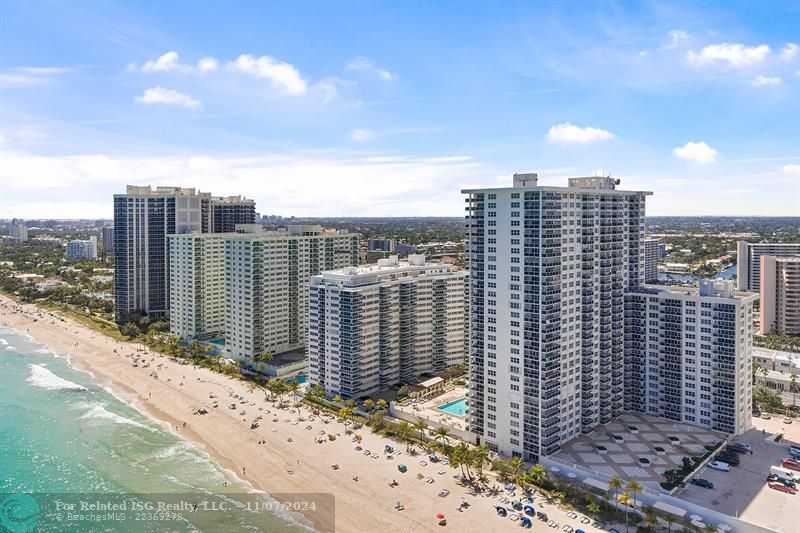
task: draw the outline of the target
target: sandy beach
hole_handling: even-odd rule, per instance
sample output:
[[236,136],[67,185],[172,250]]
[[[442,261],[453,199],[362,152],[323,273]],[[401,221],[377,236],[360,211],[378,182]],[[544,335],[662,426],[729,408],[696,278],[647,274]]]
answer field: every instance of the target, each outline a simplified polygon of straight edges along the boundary
[[[293,398],[288,399],[289,406],[281,410],[260,391],[253,391],[247,383],[152,353],[145,345],[116,341],[66,318],[62,321],[32,305],[21,305],[0,294],[0,323],[28,334],[58,354],[68,355],[75,368],[91,372],[99,383],[110,386],[115,393],[145,413],[170,425],[176,433],[205,450],[212,458],[257,489],[268,492],[280,501],[303,500],[295,494],[327,493],[335,496],[335,511],[322,505],[304,515],[317,531],[354,532],[358,531],[415,532],[448,530],[466,532],[512,531],[521,529],[519,522],[497,516],[494,507],[505,494],[501,488],[497,495],[473,494],[457,483],[458,469],[428,462],[423,454],[411,458],[404,444],[392,443],[400,454],[387,456],[383,451],[388,440],[361,427],[357,432],[364,437],[359,451],[342,423],[312,414],[308,406],[293,407]],[[568,517],[564,511],[535,497],[534,505],[560,524],[559,529],[552,529],[535,519],[532,530],[558,531],[565,523],[588,532],[597,530]],[[447,526],[438,526],[437,513],[446,514]],[[252,419],[262,416],[258,429],[249,429]],[[208,415],[192,414],[201,406],[208,406]],[[408,472],[401,475],[396,466],[401,463],[408,465]],[[212,394],[219,400],[219,408],[211,408]],[[445,497],[438,496],[443,488],[451,493]],[[235,411],[228,408],[229,403],[238,403]],[[401,503],[403,510],[395,510],[396,501]],[[459,511],[463,500],[470,505]],[[246,400],[236,400],[233,395],[242,395]],[[335,440],[328,440],[329,433],[337,436]],[[390,487],[392,479],[399,485]],[[333,513],[335,524],[329,522]]]

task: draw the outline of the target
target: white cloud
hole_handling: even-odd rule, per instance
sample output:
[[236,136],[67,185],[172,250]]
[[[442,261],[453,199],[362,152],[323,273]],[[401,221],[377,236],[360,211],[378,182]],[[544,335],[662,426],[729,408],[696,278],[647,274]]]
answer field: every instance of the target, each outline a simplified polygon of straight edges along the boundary
[[800,46],[795,43],[787,43],[783,48],[780,53],[780,58],[785,61],[790,61],[796,58],[800,52]]
[[699,142],[687,142],[683,147],[677,147],[673,149],[673,154],[676,158],[697,162],[703,164],[711,163],[715,162],[718,156],[718,152],[703,141]]
[[218,61],[212,57],[204,57],[198,61],[197,66],[181,63],[179,54],[174,51],[168,51],[156,59],[147,61],[139,69],[135,63],[131,63],[127,66],[126,70],[130,72],[140,71],[144,73],[175,72],[181,73],[210,72],[216,71],[218,67]]
[[349,61],[346,66],[346,70],[357,71],[366,71],[375,75],[385,81],[391,81],[395,78],[395,74],[384,68],[378,67],[372,59],[364,56],[359,56]]
[[0,89],[5,88],[44,85],[50,85],[56,76],[72,72],[77,69],[70,67],[17,67],[4,72],[0,72]]
[[[484,168],[469,156],[427,157],[394,154],[390,157],[378,157],[340,152],[298,153],[249,157],[217,157],[200,154],[192,156],[126,157],[96,155],[45,156],[6,151],[0,169],[0,180],[5,186],[0,204],[0,216],[35,217],[44,212],[49,216],[98,217],[112,215],[111,193],[124,191],[125,184],[178,185],[194,187],[220,195],[244,194],[255,199],[260,210],[285,215],[310,216],[331,216],[356,213],[362,216],[407,216],[440,215],[463,216],[463,199],[458,191],[462,181],[477,181],[498,173]],[[85,192],[78,198],[63,192],[78,189]],[[82,211],[71,204],[81,202]]]
[[257,58],[247,54],[242,54],[235,61],[228,63],[228,67],[236,71],[248,74],[256,78],[269,80],[274,87],[287,94],[294,95],[303,95],[307,89],[307,83],[301,76],[298,70],[292,65],[265,55]]
[[773,85],[778,85],[782,83],[782,77],[767,77],[763,75],[759,75],[751,81],[751,85],[755,87],[759,87]]
[[179,54],[174,51],[169,51],[164,54],[155,60],[147,61],[141,68],[141,72],[166,72],[184,70],[189,69],[188,65],[183,65],[179,63]]
[[143,104],[153,104],[176,105],[194,109],[198,108],[202,105],[200,101],[190,96],[171,89],[167,89],[157,86],[157,87],[146,89],[143,94],[135,98],[136,101]]
[[357,142],[363,142],[371,140],[375,138],[375,132],[371,130],[367,129],[354,129],[351,133],[351,139]]
[[49,78],[23,74],[9,73],[0,73],[0,88],[5,88],[23,86],[48,85],[53,81]]
[[199,60],[197,68],[203,72],[212,72],[218,70],[218,60],[212,57],[204,57]]
[[691,66],[701,66],[718,62],[727,63],[729,66],[739,68],[750,66],[761,62],[770,54],[770,47],[764,44],[759,46],[749,47],[742,44],[722,43],[704,47],[698,54],[691,50],[687,52],[687,60]]
[[800,176],[800,164],[789,164],[781,166],[781,169],[784,175],[793,176]]
[[682,42],[688,40],[689,35],[686,31],[680,30],[673,30],[667,33],[670,39],[670,42],[662,47],[662,49],[674,49],[678,47]]
[[551,127],[548,132],[547,136],[547,140],[552,143],[571,144],[585,144],[613,139],[615,135],[608,131],[591,127],[586,127],[582,128],[568,123],[563,123]]

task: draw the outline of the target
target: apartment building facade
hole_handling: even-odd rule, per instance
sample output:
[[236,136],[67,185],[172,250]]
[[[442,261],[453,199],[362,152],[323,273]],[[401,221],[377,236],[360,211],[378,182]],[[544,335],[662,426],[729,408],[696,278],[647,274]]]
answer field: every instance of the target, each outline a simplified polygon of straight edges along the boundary
[[560,444],[618,416],[623,410],[624,291],[642,284],[645,270],[644,221],[646,192],[616,190],[617,181],[609,177],[571,178],[568,187],[538,186],[537,174],[515,174],[513,188],[466,189],[467,264],[470,274],[470,428],[491,450],[532,460],[555,452]]
[[70,259],[97,259],[97,238],[93,235],[90,239],[84,240],[75,240],[69,241],[66,245],[65,256]]
[[322,386],[330,394],[348,398],[357,398],[376,393],[402,383],[415,383],[421,375],[438,373],[449,367],[465,363],[465,291],[467,287],[468,272],[451,270],[450,265],[425,263],[425,256],[411,254],[407,261],[399,261],[397,256],[379,260],[377,264],[322,273],[311,278],[309,293],[309,314],[307,348],[310,383]]
[[254,357],[268,351],[275,354],[304,347],[307,323],[308,285],[310,278],[326,270],[334,270],[358,264],[358,236],[352,233],[324,231],[318,226],[289,226],[288,230],[272,231],[240,226],[242,233],[225,235],[225,287],[225,329],[226,351],[230,357],[250,363]]
[[699,289],[675,289],[665,290],[653,287],[633,289],[625,294],[625,409],[737,435],[751,428],[752,396],[753,304],[759,297],[751,293],[735,293],[732,281],[700,281]]
[[644,280],[645,283],[654,283],[658,281],[658,261],[660,258],[660,249],[661,245],[660,241],[653,239],[647,239],[644,241],[645,249],[645,257]]
[[740,291],[759,292],[761,280],[761,256],[766,255],[777,257],[800,257],[800,243],[752,243],[744,241],[737,241],[737,283],[736,288]]
[[781,335],[800,335],[800,257],[778,257],[770,255],[761,255],[759,269],[760,283],[760,321],[759,330],[762,335],[773,333]]
[[[193,188],[137,186],[128,185],[125,194],[114,195],[115,318],[119,321],[131,314],[146,314],[152,318],[163,318],[169,316],[169,251],[168,234],[209,233],[213,228],[213,206],[220,203],[232,209],[237,202],[244,202],[249,205],[253,201],[236,197],[221,198],[197,191]],[[255,210],[253,205],[252,216],[249,222],[254,222]]]
[[225,234],[209,233],[169,235],[170,301],[170,332],[185,341],[206,340],[222,337],[225,332]]

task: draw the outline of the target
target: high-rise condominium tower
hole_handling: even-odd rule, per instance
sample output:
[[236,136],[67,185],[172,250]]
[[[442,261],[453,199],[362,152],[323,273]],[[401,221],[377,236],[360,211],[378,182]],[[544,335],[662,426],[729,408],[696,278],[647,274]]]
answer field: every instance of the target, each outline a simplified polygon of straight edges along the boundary
[[225,253],[225,234],[215,233],[169,235],[170,301],[170,332],[186,341],[195,340],[205,340],[222,337],[225,330]]
[[800,243],[751,243],[744,241],[737,241],[737,290],[741,291],[760,292],[760,257],[764,255],[779,257],[800,257]]
[[781,335],[800,335],[800,257],[777,257],[763,254],[760,258],[760,333],[764,335],[774,333]]
[[660,242],[654,239],[645,239],[645,258],[644,281],[646,283],[656,282],[658,279],[658,260],[660,257]]
[[619,415],[623,408],[623,358],[624,290],[641,285],[644,274],[645,192],[616,190],[617,181],[609,177],[571,178],[568,187],[537,186],[537,174],[515,174],[512,188],[474,189],[461,191],[467,195],[467,258],[470,275],[470,428],[489,449],[534,460],[556,451],[561,443]]
[[346,398],[357,398],[375,393],[401,383],[414,383],[420,375],[436,373],[465,362],[465,291],[468,275],[466,271],[452,271],[447,264],[426,264],[424,256],[411,254],[407,261],[400,262],[396,256],[381,260],[375,265],[348,268],[324,273],[311,279],[309,303],[309,327],[307,343],[310,381],[325,388],[328,393]]
[[759,297],[753,293],[733,293],[733,281],[701,281],[699,289],[672,289],[643,288],[635,289],[625,294],[625,408],[680,422],[701,426],[731,434],[740,434],[751,427],[752,383],[753,304]]
[[358,235],[351,233],[323,230],[318,226],[289,226],[288,231],[262,231],[261,227],[249,228],[240,226],[241,234],[226,234],[225,239],[224,277],[225,281],[225,336],[227,353],[235,359],[251,362],[253,357],[268,351],[274,354],[304,347],[307,322],[308,286],[310,278],[325,270],[333,270],[356,265],[358,260]]
[[255,209],[254,201],[238,197],[222,198],[199,192],[192,188],[136,186],[129,185],[125,194],[114,195],[114,253],[115,275],[115,316],[118,321],[133,313],[144,313],[153,318],[167,317],[169,312],[169,275],[167,234],[208,233],[213,231],[215,220],[228,220],[232,217],[245,223],[254,223]]

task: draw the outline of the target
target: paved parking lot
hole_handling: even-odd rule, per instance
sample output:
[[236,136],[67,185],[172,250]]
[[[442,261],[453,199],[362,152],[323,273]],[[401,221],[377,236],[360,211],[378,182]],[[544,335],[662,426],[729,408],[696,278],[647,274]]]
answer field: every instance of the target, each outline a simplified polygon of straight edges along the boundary
[[[766,477],[772,465],[778,466],[782,458],[788,456],[788,442],[800,443],[800,425],[797,421],[790,425],[783,425],[779,416],[769,420],[753,419],[755,428],[735,440],[753,446],[753,455],[740,455],[740,465],[727,472],[716,471],[706,467],[696,477],[707,479],[714,483],[714,489],[709,490],[689,484],[675,496],[680,498],[779,532],[798,531],[800,526],[800,494],[792,495],[770,489],[766,484]],[[774,443],[771,437],[780,432],[784,432],[785,438],[779,443]]]

